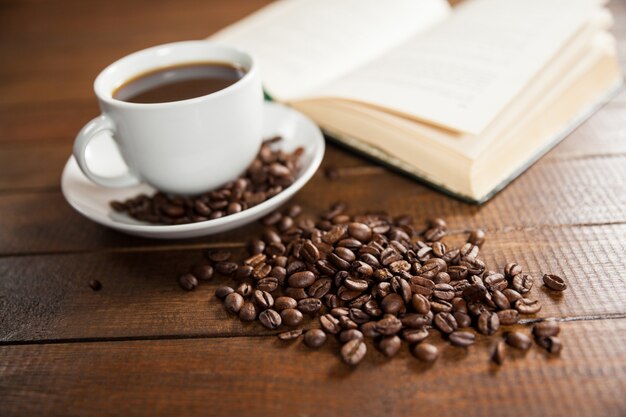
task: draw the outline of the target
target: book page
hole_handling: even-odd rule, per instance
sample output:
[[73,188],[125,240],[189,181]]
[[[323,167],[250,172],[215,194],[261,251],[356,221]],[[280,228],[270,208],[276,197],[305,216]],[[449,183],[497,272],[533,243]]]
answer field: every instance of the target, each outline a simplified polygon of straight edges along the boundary
[[258,62],[264,86],[270,95],[280,100],[288,100],[305,95],[388,51],[399,44],[439,23],[447,17],[450,7],[445,0],[327,0],[279,0],[210,37],[209,40],[235,46],[252,53]]
[[447,128],[477,135],[485,129],[496,117],[531,81],[589,20],[598,6],[596,0],[469,0],[457,8],[449,19],[425,34],[414,37],[381,57],[318,91],[319,95],[340,97],[369,103]]

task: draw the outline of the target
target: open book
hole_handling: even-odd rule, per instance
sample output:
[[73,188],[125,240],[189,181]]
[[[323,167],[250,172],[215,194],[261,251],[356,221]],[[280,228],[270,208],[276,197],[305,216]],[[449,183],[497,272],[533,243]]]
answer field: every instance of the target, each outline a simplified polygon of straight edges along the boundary
[[329,136],[380,161],[420,178],[449,193],[473,202],[486,201],[557,143],[622,84],[622,74],[617,62],[615,40],[607,31],[612,21],[610,13],[596,0],[467,0],[453,9],[443,0],[280,0],[208,38],[248,50],[258,60],[265,89],[272,98],[295,107],[315,120]]

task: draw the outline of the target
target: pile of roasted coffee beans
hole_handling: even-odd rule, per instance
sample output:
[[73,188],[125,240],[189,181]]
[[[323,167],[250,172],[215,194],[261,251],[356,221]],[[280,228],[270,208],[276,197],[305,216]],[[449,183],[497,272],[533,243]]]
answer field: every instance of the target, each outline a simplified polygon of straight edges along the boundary
[[[240,264],[233,262],[227,251],[207,251],[208,265],[197,265],[178,279],[185,290],[194,289],[200,280],[210,279],[214,272],[232,277],[237,285],[219,287],[214,294],[224,303],[227,311],[243,321],[258,321],[268,329],[286,329],[277,336],[284,341],[303,337],[304,343],[313,349],[322,346],[330,335],[341,343],[340,355],[347,364],[356,365],[368,352],[364,339],[369,337],[385,356],[393,357],[405,341],[418,359],[428,362],[435,361],[439,354],[437,346],[427,342],[431,329],[437,329],[453,346],[468,347],[476,341],[475,331],[488,336],[496,334],[501,327],[517,324],[521,315],[534,315],[541,310],[541,303],[529,296],[535,280],[515,262],[508,263],[502,271],[489,270],[479,256],[486,235],[482,230],[472,231],[462,247],[450,247],[442,241],[448,229],[443,219],[431,219],[422,231],[414,227],[410,216],[391,217],[384,213],[346,215],[345,205],[338,203],[317,220],[301,215],[300,206],[293,206],[282,212],[276,212],[263,219],[265,230],[261,238],[249,242],[250,256]],[[537,344],[552,354],[561,351],[557,321],[545,320],[534,325],[533,333]],[[522,350],[530,349],[532,337],[519,331],[505,331],[495,347],[492,358],[498,365],[504,361],[506,346]],[[559,276],[544,275],[544,283],[550,290],[563,291],[567,286]]]
[[193,197],[172,196],[159,192],[150,197],[144,194],[122,201],[111,201],[110,206],[117,212],[125,213],[138,220],[155,224],[172,225],[199,222],[222,217],[239,212],[257,205],[278,194],[294,182],[299,168],[299,159],[303,152],[301,147],[290,153],[272,149],[271,144],[280,141],[282,137],[275,137],[264,141],[257,156],[242,176],[218,189]]

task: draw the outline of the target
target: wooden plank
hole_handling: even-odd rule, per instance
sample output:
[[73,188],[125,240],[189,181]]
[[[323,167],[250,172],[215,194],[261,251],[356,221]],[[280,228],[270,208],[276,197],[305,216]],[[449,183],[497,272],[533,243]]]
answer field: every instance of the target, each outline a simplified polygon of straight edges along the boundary
[[[0,326],[0,340],[5,341],[60,339],[145,337],[183,335],[263,334],[260,324],[249,325],[230,320],[220,304],[212,296],[218,285],[234,285],[229,278],[217,278],[188,293],[178,287],[176,278],[192,264],[203,260],[200,249],[192,248],[186,251],[166,250],[155,252],[118,252],[45,256],[24,256],[0,259],[0,294],[6,294],[0,300],[0,317],[7,318]],[[544,304],[540,317],[582,317],[626,314],[626,288],[623,284],[623,277],[626,225],[612,226],[511,230],[490,235],[481,255],[492,269],[502,269],[507,262],[516,261],[537,280],[532,295]],[[558,274],[567,279],[570,288],[560,298],[542,288],[540,278],[546,272]],[[98,292],[92,291],[87,284],[94,279],[100,280],[104,288]],[[237,259],[243,259],[243,250],[237,250]]]
[[0,369],[4,370],[0,384],[0,398],[5,416],[32,415],[152,415],[224,416],[317,415],[380,417],[394,415],[453,416],[555,416],[622,417],[626,411],[626,354],[626,319],[566,323],[562,327],[563,350],[559,358],[550,357],[534,345],[525,355],[509,349],[509,359],[499,369],[489,361],[489,353],[496,338],[479,337],[476,344],[468,349],[453,347],[433,337],[442,352],[441,358],[431,367],[414,359],[405,347],[390,361],[368,344],[367,358],[357,367],[351,368],[341,363],[337,356],[338,344],[331,339],[320,350],[312,351],[299,342],[287,343],[271,337],[81,343],[0,347]]
[[[329,181],[320,170],[293,200],[304,206],[310,214],[315,215],[325,210],[338,199],[348,201],[354,213],[366,210],[386,210],[395,215],[409,213],[418,221],[437,216],[445,217],[453,229],[482,227],[491,230],[549,225],[623,223],[626,219],[626,155],[618,157],[561,160],[536,165],[519,178],[492,201],[482,206],[469,205],[450,198],[404,177],[387,174],[383,168],[347,169],[337,181]],[[94,224],[72,210],[58,191],[44,193],[34,192],[7,193],[0,196],[0,235],[9,237],[0,240],[0,254],[8,254],[96,250],[116,246],[125,247],[162,244],[141,239],[130,238]],[[233,233],[207,238],[208,242],[239,239],[252,229],[241,228]],[[36,157],[30,168],[36,171]],[[330,148],[328,154],[340,151]],[[334,157],[329,157],[325,163],[330,163]]]
[[[98,72],[112,62],[129,53],[151,46],[175,41],[204,38],[220,28],[236,21],[266,4],[267,0],[222,3],[197,0],[187,0],[183,3],[139,1],[130,2],[114,1],[92,3],[73,1],[62,7],[50,2],[19,2],[4,4],[1,23],[0,38],[7,40],[0,43],[0,52],[12,57],[0,70],[0,90],[3,104],[47,103],[52,104],[60,99],[91,100],[93,96],[91,85]],[[25,21],[46,22],[44,24],[23,25]],[[38,65],[33,65],[35,55]],[[97,15],[96,19],[86,17]]]

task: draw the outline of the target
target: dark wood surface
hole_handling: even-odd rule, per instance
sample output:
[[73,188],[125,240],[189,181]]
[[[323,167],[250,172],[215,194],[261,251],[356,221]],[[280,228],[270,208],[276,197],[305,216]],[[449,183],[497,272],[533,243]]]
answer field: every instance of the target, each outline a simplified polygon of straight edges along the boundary
[[[460,203],[330,145],[323,164],[340,168],[339,180],[329,182],[320,171],[294,200],[314,214],[341,198],[354,209],[384,209],[394,214],[409,213],[419,220],[439,214],[448,220],[454,238],[460,239],[469,228],[482,227],[489,233],[483,256],[489,265],[502,267],[506,260],[516,259],[534,276],[546,270],[567,277],[571,288],[559,299],[538,287],[532,291],[545,304],[540,316],[561,318],[564,352],[556,359],[533,347],[526,355],[516,354],[499,370],[488,360],[494,338],[479,337],[476,345],[467,350],[453,347],[434,336],[444,354],[434,366],[422,365],[405,349],[390,361],[370,346],[366,360],[356,370],[343,365],[337,357],[338,344],[332,340],[316,352],[297,343],[284,343],[257,324],[247,325],[231,319],[211,296],[221,278],[186,294],[174,278],[201,257],[202,248],[231,248],[237,257],[243,256],[243,242],[261,229],[256,224],[224,235],[184,241],[154,241],[126,236],[93,224],[72,210],[62,198],[58,182],[76,131],[99,111],[90,85],[100,69],[125,54],[158,43],[201,38],[261,7],[266,1],[209,2],[204,0],[87,2],[74,0],[60,2],[0,0],[0,212],[0,415],[260,415],[353,415],[626,416],[626,95],[624,91],[492,201],[480,207]],[[612,1],[621,64],[626,66],[626,2]],[[103,289],[94,293],[87,284],[92,278],[102,281]]]

